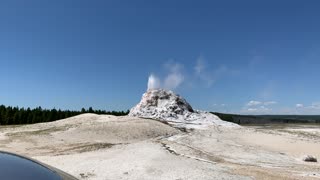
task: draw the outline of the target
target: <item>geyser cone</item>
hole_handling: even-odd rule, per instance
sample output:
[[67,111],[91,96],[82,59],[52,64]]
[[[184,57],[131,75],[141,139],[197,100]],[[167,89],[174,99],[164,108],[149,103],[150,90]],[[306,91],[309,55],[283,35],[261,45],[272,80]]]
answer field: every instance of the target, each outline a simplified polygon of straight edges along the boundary
[[198,128],[205,127],[209,125],[219,125],[224,124],[233,125],[233,123],[229,123],[221,120],[216,116],[210,113],[201,111],[195,111],[189,103],[182,97],[176,94],[172,91],[165,90],[161,89],[150,89],[145,93],[144,93],[140,102],[134,107],[130,111],[129,116],[139,117],[144,118],[150,118],[155,119],[166,122],[177,127]]

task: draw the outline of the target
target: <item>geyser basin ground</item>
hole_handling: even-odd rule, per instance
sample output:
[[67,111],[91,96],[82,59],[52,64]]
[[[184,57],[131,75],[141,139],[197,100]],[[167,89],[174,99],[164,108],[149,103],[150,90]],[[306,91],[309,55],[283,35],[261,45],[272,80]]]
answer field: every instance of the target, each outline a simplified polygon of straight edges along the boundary
[[[190,179],[319,179],[320,163],[309,163],[302,160],[303,156],[308,154],[319,157],[320,153],[320,134],[312,134],[313,139],[306,135],[285,132],[272,129],[238,128],[234,128],[219,126],[214,126],[185,133],[158,121],[125,116],[119,117],[105,115],[85,114],[78,116],[54,122],[20,126],[8,126],[0,128],[0,149],[29,156],[69,173],[80,179],[98,180],[113,179],[161,179],[165,180]],[[283,146],[289,148],[278,148]]]

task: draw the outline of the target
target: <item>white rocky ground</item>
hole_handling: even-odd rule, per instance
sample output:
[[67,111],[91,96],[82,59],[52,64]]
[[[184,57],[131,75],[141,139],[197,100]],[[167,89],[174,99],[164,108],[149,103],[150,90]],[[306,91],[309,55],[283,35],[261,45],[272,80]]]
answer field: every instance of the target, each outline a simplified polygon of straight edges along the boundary
[[[0,126],[0,150],[14,152],[31,157],[61,169],[80,179],[98,180],[115,179],[153,179],[157,180],[216,179],[320,179],[320,163],[303,162],[303,156],[308,154],[320,158],[320,134],[307,131],[283,131],[268,129],[246,128],[222,121],[217,117],[204,112],[194,111],[190,105],[182,98],[173,93],[161,91],[149,91],[144,95],[142,100],[136,107],[131,110],[130,116],[117,117],[106,115],[85,114],[54,122],[20,126]],[[132,116],[146,117],[146,119]]]
[[111,179],[235,179],[313,179],[320,178],[320,163],[307,163],[302,161],[303,155],[309,154],[320,157],[320,137],[309,138],[308,136],[298,136],[292,133],[287,133],[270,130],[259,130],[251,128],[237,128],[218,126],[210,126],[203,130],[195,130],[188,132],[183,132],[163,123],[157,121],[126,116],[118,117],[106,115],[86,114],[50,123],[44,123],[31,125],[0,127],[0,150],[14,152],[32,157],[43,162],[61,169],[80,179],[100,180]]

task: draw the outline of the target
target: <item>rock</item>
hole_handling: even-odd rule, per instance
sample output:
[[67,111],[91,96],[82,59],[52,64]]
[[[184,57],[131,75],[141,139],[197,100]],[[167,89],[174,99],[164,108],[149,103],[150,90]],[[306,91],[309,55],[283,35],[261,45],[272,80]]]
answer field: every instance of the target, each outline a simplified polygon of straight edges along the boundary
[[190,104],[182,97],[176,94],[172,91],[165,90],[161,89],[151,89],[144,93],[140,102],[134,107],[130,111],[129,116],[136,117],[156,119],[161,121],[172,125],[179,128],[201,128],[205,127],[209,125],[220,125],[236,127],[237,125],[233,123],[223,121],[216,116],[212,114],[207,112],[194,110]]
[[317,158],[313,156],[309,155],[308,155],[302,159],[306,162],[317,162]]

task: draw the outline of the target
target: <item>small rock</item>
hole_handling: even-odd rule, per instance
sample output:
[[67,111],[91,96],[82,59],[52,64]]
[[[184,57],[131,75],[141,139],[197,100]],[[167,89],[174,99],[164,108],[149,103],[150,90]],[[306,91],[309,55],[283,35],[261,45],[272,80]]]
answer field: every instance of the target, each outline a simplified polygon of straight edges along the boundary
[[80,178],[87,178],[88,176],[83,173],[78,174],[82,177]]
[[308,155],[302,159],[306,162],[317,162],[317,158],[313,156],[309,155]]

